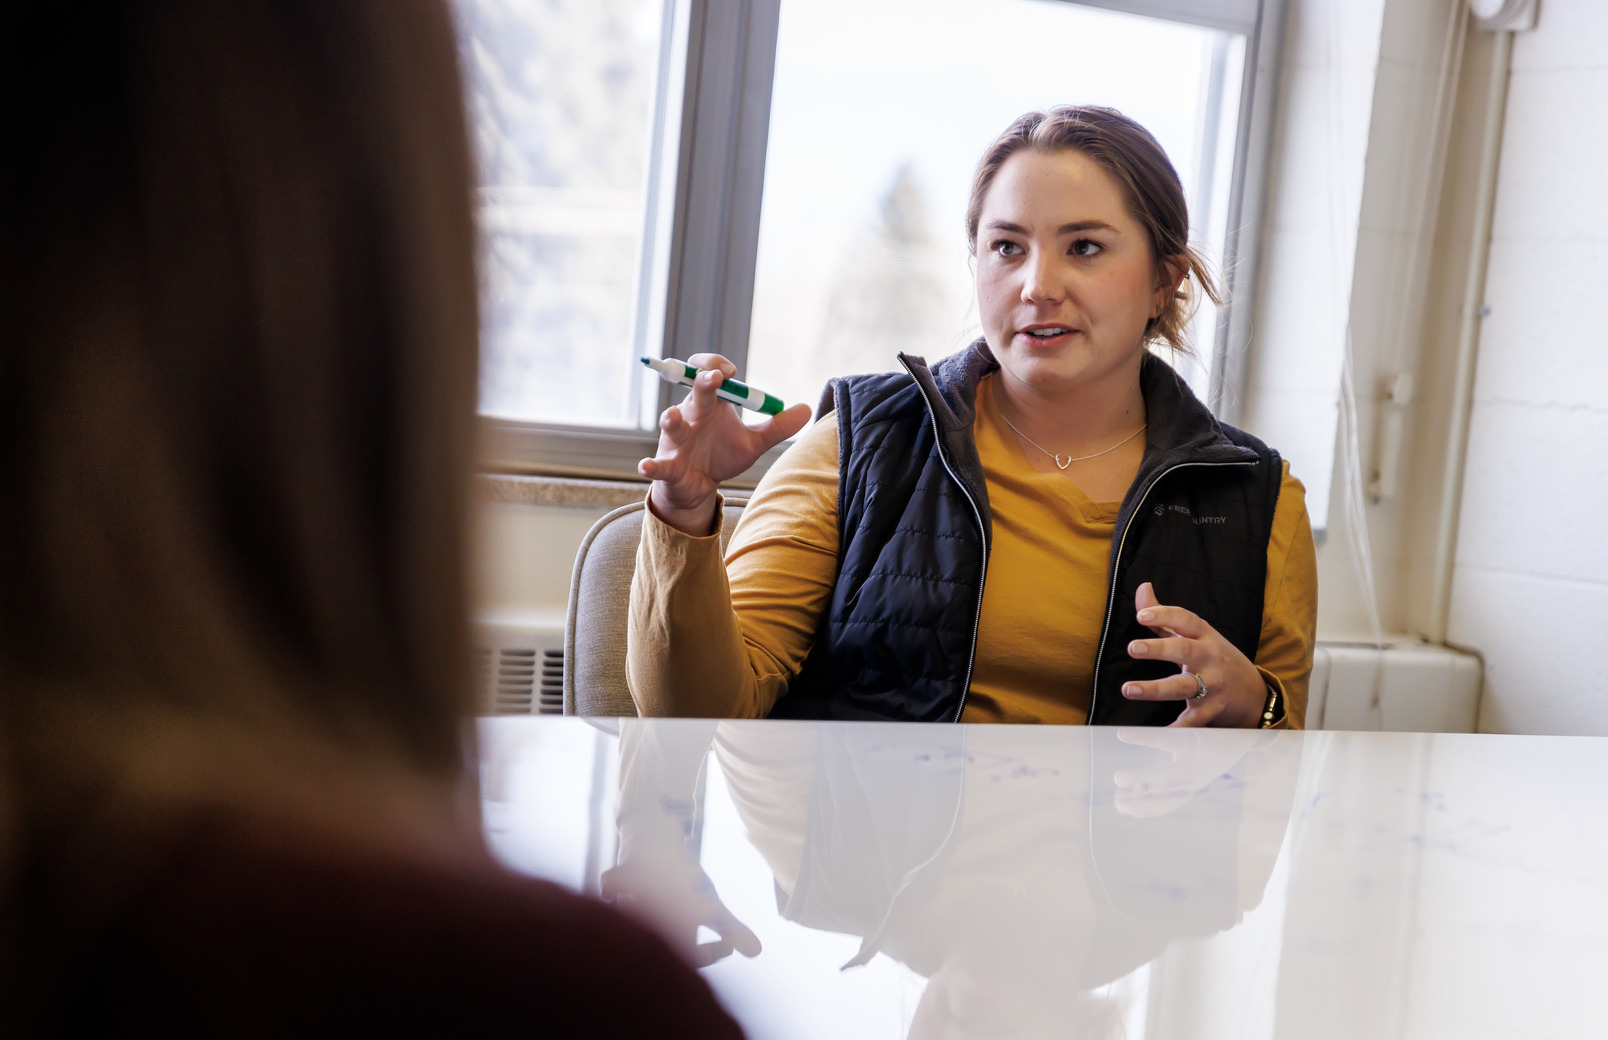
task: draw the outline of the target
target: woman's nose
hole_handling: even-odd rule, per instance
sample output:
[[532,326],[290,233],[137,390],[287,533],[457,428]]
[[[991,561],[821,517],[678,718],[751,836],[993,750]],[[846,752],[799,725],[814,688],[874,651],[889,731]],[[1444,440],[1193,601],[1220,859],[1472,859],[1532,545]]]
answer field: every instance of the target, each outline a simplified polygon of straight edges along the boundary
[[1066,292],[1053,255],[1038,251],[1023,266],[1023,278],[1021,294],[1023,302],[1036,304],[1058,302],[1065,298]]

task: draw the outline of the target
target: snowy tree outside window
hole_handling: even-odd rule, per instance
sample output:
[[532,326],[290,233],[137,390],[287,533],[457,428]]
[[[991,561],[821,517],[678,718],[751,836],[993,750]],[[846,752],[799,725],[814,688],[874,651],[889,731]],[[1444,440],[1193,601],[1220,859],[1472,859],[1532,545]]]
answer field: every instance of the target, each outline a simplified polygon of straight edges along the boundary
[[589,426],[634,425],[635,413],[626,400],[633,360],[629,340],[639,262],[652,94],[662,31],[663,0],[454,0],[480,178],[483,311],[480,411],[498,417]]

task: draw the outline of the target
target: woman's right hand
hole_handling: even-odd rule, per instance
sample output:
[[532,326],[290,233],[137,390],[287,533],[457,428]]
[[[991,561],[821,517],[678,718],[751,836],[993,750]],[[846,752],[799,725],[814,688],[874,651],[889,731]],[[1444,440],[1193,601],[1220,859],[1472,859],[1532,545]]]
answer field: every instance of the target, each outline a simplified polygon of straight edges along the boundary
[[660,435],[655,457],[640,461],[638,471],[653,481],[648,505],[660,519],[688,535],[705,536],[713,529],[716,492],[720,483],[744,472],[772,447],[802,430],[812,414],[807,404],[797,403],[756,426],[747,426],[739,416],[737,407],[717,399],[715,391],[724,380],[736,375],[736,367],[728,360],[716,354],[695,354],[687,362],[702,371],[686,400],[665,410],[659,420]]

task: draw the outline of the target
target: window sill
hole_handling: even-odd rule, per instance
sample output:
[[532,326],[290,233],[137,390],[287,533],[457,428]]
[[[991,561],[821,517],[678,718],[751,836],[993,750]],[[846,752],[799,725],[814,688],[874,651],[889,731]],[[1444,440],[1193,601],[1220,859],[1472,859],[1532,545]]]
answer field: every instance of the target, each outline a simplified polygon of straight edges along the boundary
[[642,501],[649,485],[644,481],[602,480],[563,476],[535,476],[500,473],[482,473],[475,476],[476,498],[482,502],[568,507],[600,507],[610,509]]
[[[500,473],[479,473],[475,481],[477,500],[484,503],[537,505],[576,508],[593,508],[612,509],[641,502],[646,498],[647,481],[605,480],[559,475],[523,475]],[[722,493],[729,502],[740,502],[748,500],[751,491],[737,486],[722,486]]]
[[[577,484],[644,485],[636,476],[637,461],[655,454],[658,441],[658,431],[634,431],[560,426],[480,416],[480,468],[484,474],[497,477],[517,475],[540,479],[561,478]],[[791,442],[785,442],[768,451],[757,463],[726,485],[738,489],[752,489]]]

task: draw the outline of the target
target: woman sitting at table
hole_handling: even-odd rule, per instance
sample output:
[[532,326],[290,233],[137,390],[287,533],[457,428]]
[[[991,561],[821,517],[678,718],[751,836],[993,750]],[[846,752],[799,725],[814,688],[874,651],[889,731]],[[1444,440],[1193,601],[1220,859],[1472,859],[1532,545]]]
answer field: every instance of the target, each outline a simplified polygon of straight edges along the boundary
[[442,0],[127,0],[101,4],[10,4],[0,8],[0,90],[9,101],[0,170],[0,1036],[294,1036],[365,1035],[740,1036],[705,984],[652,932],[602,904],[499,868],[483,843],[473,780],[472,678],[465,595],[477,349],[472,173],[451,16]]
[[639,468],[653,480],[630,600],[628,680],[642,714],[1257,727],[1302,725],[1315,629],[1315,555],[1302,487],[1276,453],[1250,435],[1217,422],[1151,346],[1180,350],[1196,293],[1217,293],[1190,240],[1183,186],[1158,142],[1137,123],[1105,107],[1063,107],[1021,116],[986,151],[975,176],[966,222],[984,337],[935,365],[901,354],[904,372],[834,379],[821,401],[822,418],[771,467],[744,512],[723,563],[718,553],[719,487],[808,421],[802,403],[751,429],[713,391],[735,368],[715,354],[691,359],[704,370],[688,399],[663,414],[657,455]]

